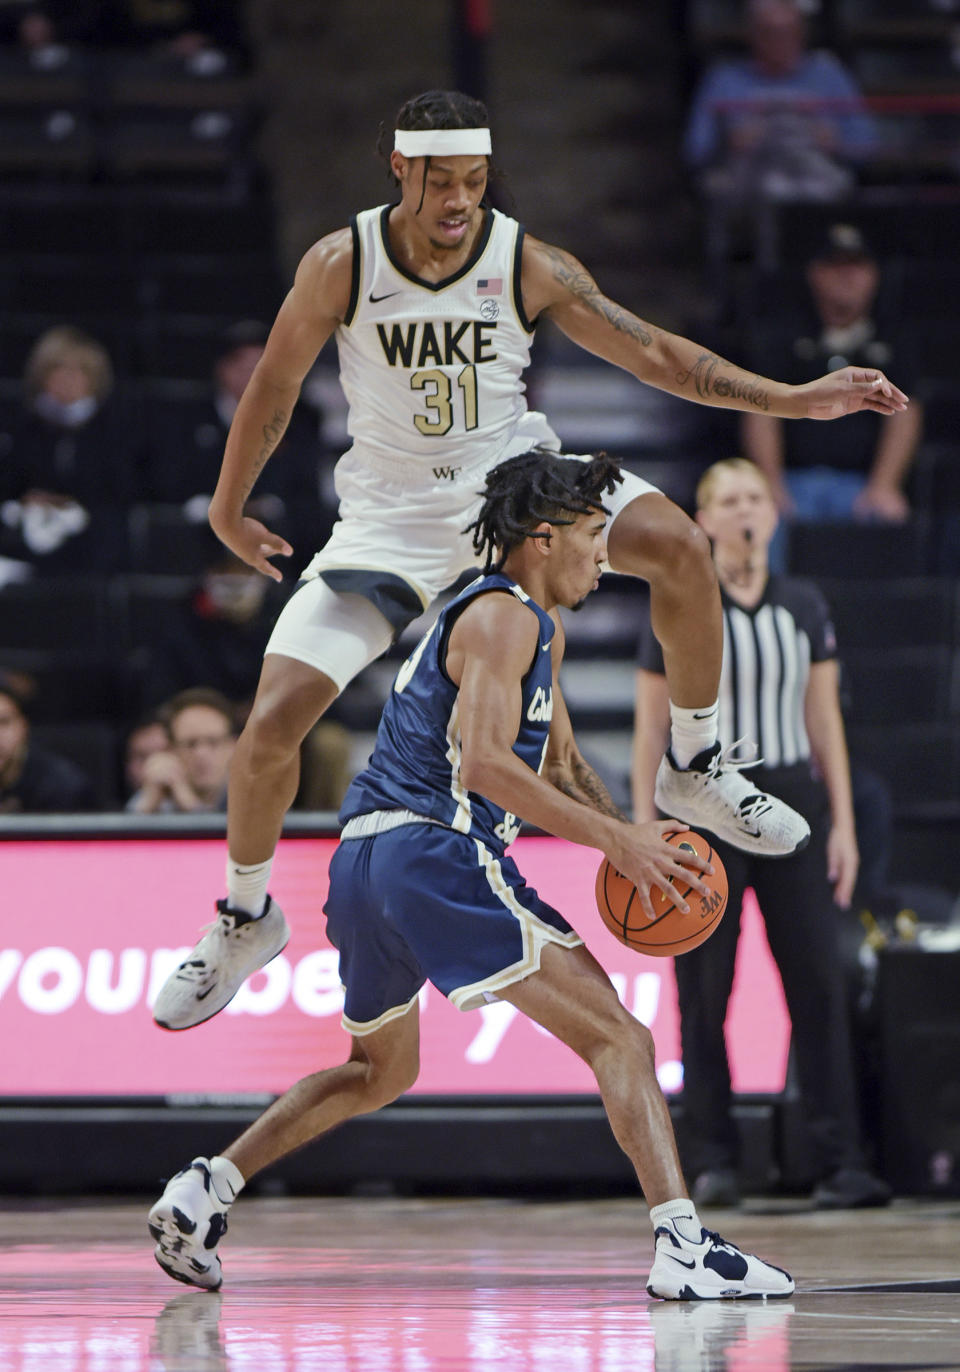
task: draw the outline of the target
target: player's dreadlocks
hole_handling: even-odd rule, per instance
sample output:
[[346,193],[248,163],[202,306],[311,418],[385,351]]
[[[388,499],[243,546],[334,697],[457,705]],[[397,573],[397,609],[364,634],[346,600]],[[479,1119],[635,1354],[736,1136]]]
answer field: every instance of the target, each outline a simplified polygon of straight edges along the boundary
[[[482,128],[489,127],[489,116],[485,104],[461,92],[435,89],[412,97],[399,109],[393,128],[420,131],[437,129]],[[381,122],[377,143],[377,153],[387,163],[389,174],[395,185],[397,180],[389,166],[393,130],[388,130]],[[423,184],[420,203],[422,207],[427,175],[431,159],[428,155],[424,160]],[[491,161],[488,157],[488,176],[492,179],[496,174]]]
[[484,571],[498,569],[511,551],[529,537],[548,537],[544,532],[534,532],[537,525],[544,522],[554,525],[572,524],[578,516],[597,510],[609,513],[601,498],[624,479],[617,463],[602,452],[588,461],[564,457],[549,449],[535,448],[526,453],[503,461],[487,474],[482,506],[478,518],[463,532],[472,533],[474,551],[486,558]]

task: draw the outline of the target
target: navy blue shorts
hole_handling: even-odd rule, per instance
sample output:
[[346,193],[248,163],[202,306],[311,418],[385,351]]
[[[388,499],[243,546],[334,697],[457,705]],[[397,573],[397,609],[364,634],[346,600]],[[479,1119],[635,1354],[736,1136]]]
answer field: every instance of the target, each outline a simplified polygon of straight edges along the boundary
[[511,858],[497,856],[476,839],[435,824],[417,822],[366,838],[342,840],[330,863],[330,892],[325,907],[328,937],[340,954],[340,974],[345,990],[343,1026],[355,1036],[370,1033],[406,1012],[427,979],[461,1010],[474,1009],[539,968],[542,947],[548,942],[571,948],[583,942],[564,918],[528,886]]

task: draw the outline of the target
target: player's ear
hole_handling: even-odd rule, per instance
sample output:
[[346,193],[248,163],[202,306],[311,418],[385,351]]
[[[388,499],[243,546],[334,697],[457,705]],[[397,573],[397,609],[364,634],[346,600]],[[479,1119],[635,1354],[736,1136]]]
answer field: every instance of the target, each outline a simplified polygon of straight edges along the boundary
[[546,556],[550,555],[552,548],[552,541],[553,527],[548,521],[543,520],[530,532],[533,536],[530,540],[540,553]]
[[393,150],[390,154],[390,163],[391,169],[398,182],[402,182],[408,165],[408,159],[396,150]]

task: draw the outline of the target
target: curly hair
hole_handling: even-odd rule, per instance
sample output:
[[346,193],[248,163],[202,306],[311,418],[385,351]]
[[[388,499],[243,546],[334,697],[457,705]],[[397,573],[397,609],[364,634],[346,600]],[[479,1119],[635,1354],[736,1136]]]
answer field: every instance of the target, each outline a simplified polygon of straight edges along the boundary
[[482,506],[477,519],[463,531],[472,534],[474,551],[485,558],[484,572],[498,569],[510,553],[528,537],[548,537],[547,532],[535,532],[537,524],[546,522],[553,526],[572,524],[578,516],[598,511],[609,513],[602,496],[613,491],[624,478],[617,463],[604,453],[597,453],[587,461],[563,456],[550,449],[535,448],[499,464],[487,474]]

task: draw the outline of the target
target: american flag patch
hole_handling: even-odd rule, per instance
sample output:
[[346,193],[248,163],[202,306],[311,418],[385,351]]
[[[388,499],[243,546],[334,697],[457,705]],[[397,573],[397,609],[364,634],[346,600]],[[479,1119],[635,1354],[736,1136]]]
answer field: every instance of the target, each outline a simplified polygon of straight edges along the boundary
[[503,282],[502,278],[485,278],[477,280],[477,295],[499,295],[503,289]]

